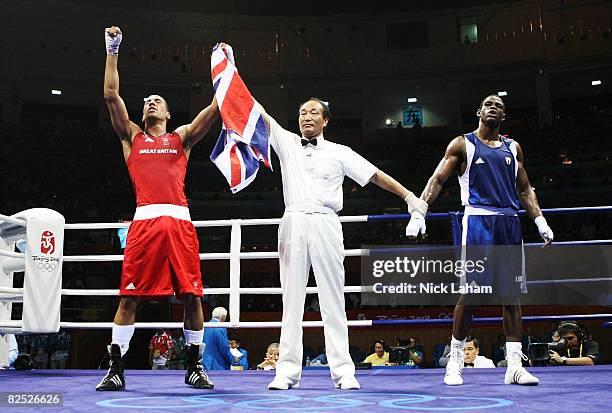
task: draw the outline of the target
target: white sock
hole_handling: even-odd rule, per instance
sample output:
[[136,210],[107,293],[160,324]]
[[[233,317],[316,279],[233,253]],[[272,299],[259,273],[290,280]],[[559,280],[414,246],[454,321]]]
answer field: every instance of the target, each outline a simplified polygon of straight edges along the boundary
[[523,346],[520,341],[506,341],[506,358],[508,361],[508,368],[511,364],[516,365],[522,366],[521,358],[520,354],[522,354]]
[[120,346],[121,356],[122,358],[128,350],[130,341],[134,333],[135,329],[134,325],[121,325],[113,324],[112,331],[112,344],[116,344]]
[[521,352],[522,350],[522,343],[520,342],[506,342],[506,349],[508,354],[510,354],[512,352]]
[[201,345],[203,341],[203,329],[201,330],[192,330],[184,329],[184,335],[186,339],[186,344],[189,345]]

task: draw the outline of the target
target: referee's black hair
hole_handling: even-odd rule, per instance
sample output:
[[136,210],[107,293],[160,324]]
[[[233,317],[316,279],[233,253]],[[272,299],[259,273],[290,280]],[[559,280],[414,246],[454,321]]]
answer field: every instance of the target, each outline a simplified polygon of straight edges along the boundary
[[301,109],[302,106],[306,103],[310,101],[315,101],[319,103],[323,108],[323,116],[328,122],[331,118],[331,114],[330,109],[328,103],[319,98],[315,97],[312,97],[302,102],[299,108]]
[[480,344],[478,339],[476,337],[472,336],[468,336],[466,339],[466,343],[472,341],[474,345],[474,347],[478,349],[480,348]]

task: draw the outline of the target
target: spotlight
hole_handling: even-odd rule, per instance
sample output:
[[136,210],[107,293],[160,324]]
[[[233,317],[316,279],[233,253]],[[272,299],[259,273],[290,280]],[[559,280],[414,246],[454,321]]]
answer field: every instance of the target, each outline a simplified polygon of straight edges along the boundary
[[506,96],[508,95],[507,91],[499,91],[498,94],[498,96]]
[[62,91],[60,90],[52,89],[51,92],[52,95],[61,95],[62,93]]
[[591,83],[592,86],[598,86],[602,84],[601,80],[593,80]]
[[415,97],[412,97],[407,99],[408,103],[415,103],[419,100]]

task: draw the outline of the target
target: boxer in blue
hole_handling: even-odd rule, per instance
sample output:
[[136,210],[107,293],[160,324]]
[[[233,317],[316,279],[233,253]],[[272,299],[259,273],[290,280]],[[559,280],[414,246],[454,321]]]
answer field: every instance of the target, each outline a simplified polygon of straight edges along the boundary
[[[456,170],[461,188],[461,201],[465,208],[463,222],[462,245],[522,245],[521,227],[517,213],[521,204],[535,223],[546,245],[553,241],[553,233],[542,214],[537,198],[525,171],[523,153],[518,142],[500,135],[500,127],[505,118],[505,104],[498,95],[489,95],[482,101],[476,113],[479,119],[479,129],[453,139],[447,148],[444,156],[426,185],[421,197],[429,205],[437,198],[444,183]],[[518,261],[511,258],[494,268],[490,282],[501,288],[502,293],[513,298],[505,301],[503,308],[504,332],[507,338],[506,346],[508,363],[504,383],[510,384],[535,385],[540,381],[522,367],[521,339],[522,335],[522,317],[519,296],[525,277],[504,277],[509,271],[501,271],[505,265],[510,271],[516,271],[517,265],[522,265],[519,256]],[[462,295],[455,306],[450,358],[446,370],[444,381],[447,385],[463,385],[461,373],[464,363],[464,346],[472,315],[473,307],[466,295]],[[406,230],[406,236],[413,237],[426,232],[425,216],[415,211]]]

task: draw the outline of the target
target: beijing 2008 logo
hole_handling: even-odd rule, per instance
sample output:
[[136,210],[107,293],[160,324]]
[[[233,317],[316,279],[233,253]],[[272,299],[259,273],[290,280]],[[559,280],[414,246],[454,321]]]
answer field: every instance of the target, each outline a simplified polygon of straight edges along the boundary
[[42,254],[52,254],[55,250],[55,237],[53,233],[49,231],[44,231],[42,234],[41,239],[40,250]]

